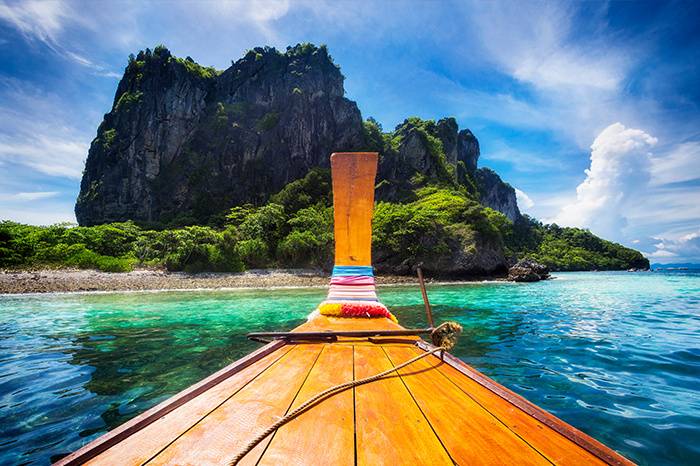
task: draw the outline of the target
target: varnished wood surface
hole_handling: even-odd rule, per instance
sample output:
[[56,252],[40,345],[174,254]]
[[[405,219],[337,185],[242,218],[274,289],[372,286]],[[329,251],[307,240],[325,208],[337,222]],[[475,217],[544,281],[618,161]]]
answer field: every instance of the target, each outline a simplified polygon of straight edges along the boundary
[[[354,465],[354,395],[351,389],[325,400],[323,409],[312,409],[279,429],[274,435],[268,448],[259,464],[271,465],[290,464],[308,464],[308,458],[314,458],[314,464]],[[316,363],[292,404],[292,410],[321,391],[353,379],[354,359],[352,346],[325,345]],[[319,448],[320,437],[326,445],[332,445],[332,448]]]
[[378,153],[333,153],[330,159],[331,164],[334,208],[335,265],[352,266],[371,266],[371,225],[374,206],[374,185],[378,160]]
[[[246,456],[242,464],[352,465],[399,464],[573,464],[606,464],[601,457],[614,459],[608,463],[629,464],[626,459],[605,447],[607,456],[588,450],[543,422],[435,355],[431,355],[384,379],[344,391],[318,404],[268,437]],[[397,339],[343,339],[334,343],[299,343],[276,347],[207,389],[90,458],[90,464],[189,464],[194,465],[225,464],[251,439],[289,411],[330,386],[373,375],[423,353],[415,344],[414,336]],[[386,319],[348,319],[319,316],[299,327],[298,331],[401,329],[398,325]],[[565,428],[586,436],[552,416]],[[102,438],[92,443],[104,446]]]

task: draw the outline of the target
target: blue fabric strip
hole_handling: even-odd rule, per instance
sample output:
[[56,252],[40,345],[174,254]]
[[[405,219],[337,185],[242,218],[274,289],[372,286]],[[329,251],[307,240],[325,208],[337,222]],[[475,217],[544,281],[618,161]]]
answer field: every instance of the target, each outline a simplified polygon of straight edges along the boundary
[[332,276],[373,276],[373,268],[370,266],[334,266]]

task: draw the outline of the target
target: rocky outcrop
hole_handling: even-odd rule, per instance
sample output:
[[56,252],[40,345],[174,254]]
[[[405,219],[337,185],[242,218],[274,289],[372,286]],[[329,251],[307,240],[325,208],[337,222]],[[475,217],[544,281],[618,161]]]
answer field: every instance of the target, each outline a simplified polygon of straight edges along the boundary
[[254,48],[224,72],[202,67],[190,59],[175,59],[164,46],[132,57],[117,90],[112,109],[105,117],[90,148],[76,208],[77,220],[83,225],[126,220],[168,223],[179,217],[181,223],[204,221],[229,207],[247,202],[261,203],[288,183],[305,175],[313,167],[327,165],[330,152],[362,149],[363,139],[361,116],[356,104],[344,97],[343,76],[324,48],[306,44],[290,48],[283,54],[272,48]]
[[[197,65],[191,58],[179,59],[162,46],[132,56],[117,89],[111,111],[105,116],[90,147],[76,207],[76,216],[81,226],[131,219],[143,224],[182,224],[207,222],[230,207],[246,203],[262,204],[288,183],[304,176],[313,167],[328,167],[328,155],[335,151],[370,149],[357,105],[344,97],[343,76],[324,48],[304,43],[281,53],[273,48],[255,48],[223,72]],[[454,117],[432,122],[409,117],[390,134],[390,145],[372,148],[381,152],[378,199],[401,201],[417,187],[433,181],[464,184],[476,196],[475,179],[479,154],[479,142],[469,129],[460,130]],[[517,209],[490,183],[482,202],[509,215]]]
[[550,276],[548,267],[535,261],[527,259],[522,259],[509,269],[508,274],[508,279],[517,282],[532,282],[549,279]]
[[379,165],[377,198],[381,200],[394,201],[403,201],[411,197],[412,192],[423,185],[437,181],[443,184],[465,187],[476,196],[476,187],[473,181],[477,163],[480,154],[478,141],[468,129],[460,130],[454,118],[443,118],[436,122],[412,117],[397,126],[394,131],[385,135],[388,142],[373,149],[380,152],[381,156]]
[[[413,260],[394,257],[379,249],[373,249],[373,260],[375,268],[379,273],[401,275],[415,275],[416,264],[421,264],[421,268],[430,276],[455,278],[466,277],[496,275],[504,275],[507,271],[507,262],[503,254],[502,245],[497,241],[492,240],[462,224],[455,224],[450,229],[451,236],[446,243],[447,249],[441,252],[424,255]],[[426,237],[422,239],[424,247],[431,249],[436,238]]]
[[516,194],[514,188],[507,183],[503,182],[499,175],[492,170],[487,168],[481,168],[476,171],[476,180],[479,193],[480,202],[484,205],[502,213],[509,219],[514,222],[520,218],[521,214],[518,208]]
[[448,161],[455,166],[462,162],[469,173],[473,173],[477,168],[477,164],[480,154],[479,142],[469,129],[459,130],[456,120],[450,117],[439,120],[436,126],[436,135],[442,142],[444,151]]

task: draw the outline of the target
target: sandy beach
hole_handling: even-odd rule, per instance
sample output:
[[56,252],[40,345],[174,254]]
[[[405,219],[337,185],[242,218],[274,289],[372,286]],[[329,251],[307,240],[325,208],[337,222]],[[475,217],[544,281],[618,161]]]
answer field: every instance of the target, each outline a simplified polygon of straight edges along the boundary
[[[30,271],[16,271],[8,270],[0,271],[0,294],[94,291],[120,291],[143,290],[239,288],[303,287],[310,286],[327,286],[329,279],[328,274],[320,270],[302,269],[282,269],[252,270],[240,273],[208,273],[192,274],[180,272],[169,272],[161,270],[137,270],[126,273],[109,273],[92,270],[68,269],[45,269]],[[407,276],[379,276],[376,280],[378,284],[418,283],[416,278]]]

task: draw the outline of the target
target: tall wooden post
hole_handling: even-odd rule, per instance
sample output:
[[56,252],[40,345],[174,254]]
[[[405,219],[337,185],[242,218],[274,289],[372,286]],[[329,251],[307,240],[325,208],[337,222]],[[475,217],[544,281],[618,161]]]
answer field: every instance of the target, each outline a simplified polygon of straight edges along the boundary
[[372,220],[374,205],[374,189],[378,160],[378,153],[368,152],[336,153],[331,155],[332,182],[334,202],[335,262],[327,299],[319,305],[319,311],[322,315],[346,317],[384,317],[397,320],[378,299],[376,293],[371,253],[372,233]]
[[374,204],[374,189],[378,158],[378,153],[335,153],[331,155],[332,181],[334,205],[335,253],[335,266],[371,266],[371,227]]

